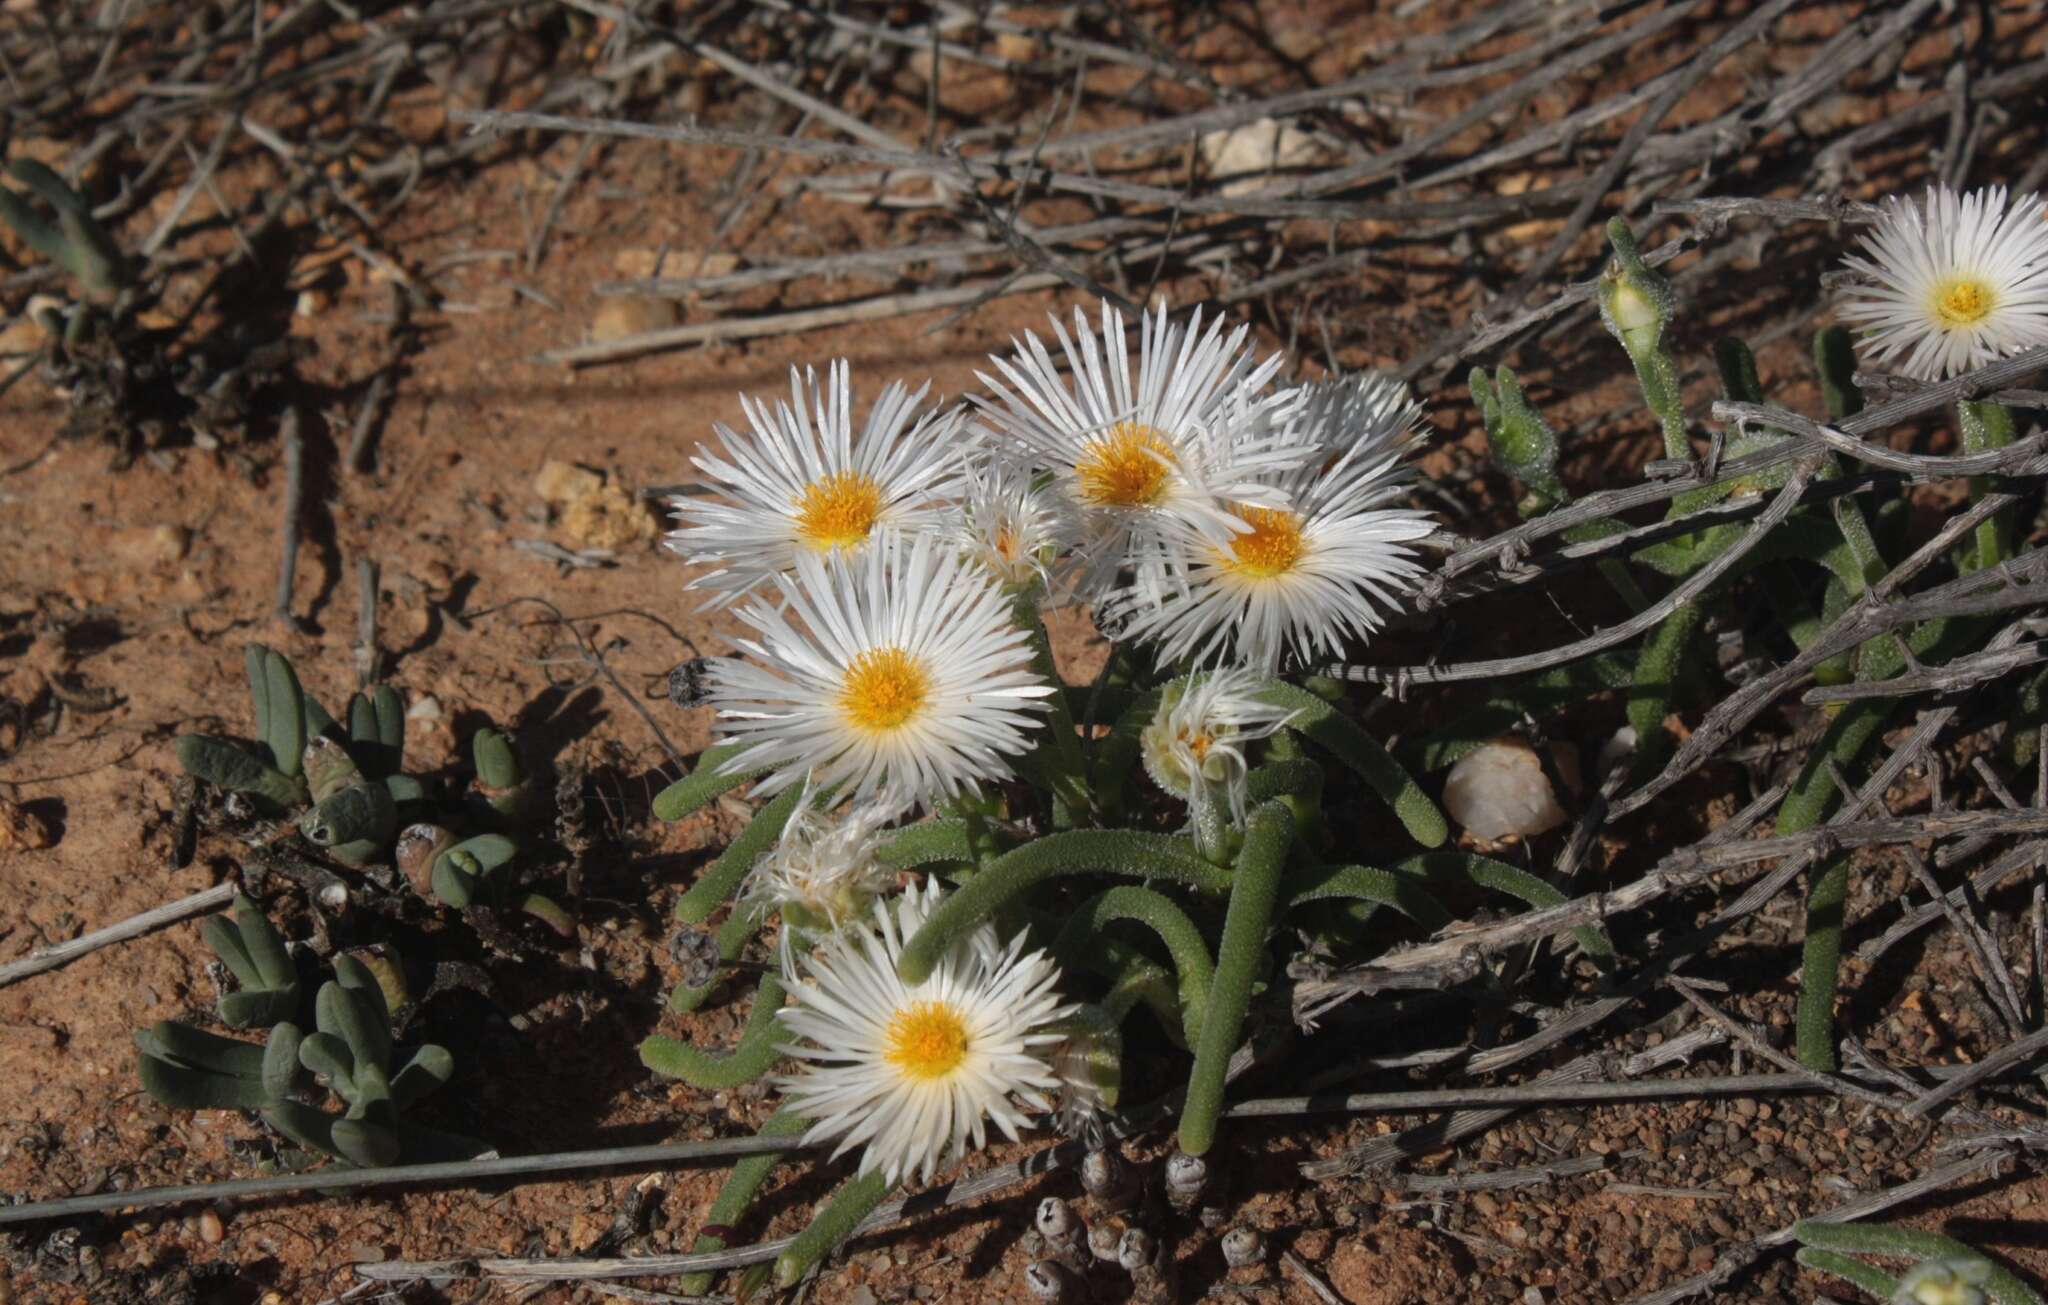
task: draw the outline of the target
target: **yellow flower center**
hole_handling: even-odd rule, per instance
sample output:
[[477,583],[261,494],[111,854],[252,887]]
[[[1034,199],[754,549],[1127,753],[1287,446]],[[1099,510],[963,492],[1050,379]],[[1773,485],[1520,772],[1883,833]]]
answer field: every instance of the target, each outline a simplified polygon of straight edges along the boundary
[[1961,278],[1942,284],[1934,295],[1931,307],[1935,319],[1944,330],[1953,330],[1973,325],[1991,312],[1997,301],[1991,286],[1980,280]]
[[902,727],[921,711],[930,695],[930,678],[922,663],[900,647],[886,647],[865,651],[855,656],[848,668],[839,704],[846,718],[859,729],[880,734]]
[[1187,745],[1199,765],[1205,762],[1208,753],[1214,742],[1213,736],[1205,731],[1190,732],[1184,728],[1179,731],[1179,740]]
[[1299,564],[1306,551],[1301,518],[1290,510],[1238,505],[1231,511],[1251,528],[1235,535],[1222,553],[1221,565],[1228,570],[1257,579],[1268,579],[1291,571]]
[[868,475],[853,471],[834,472],[808,485],[794,501],[797,535],[806,546],[821,552],[864,542],[883,509],[883,495],[880,485]]
[[1118,422],[1104,435],[1085,442],[1075,468],[1079,495],[1085,502],[1098,507],[1134,508],[1152,505],[1163,496],[1175,462],[1172,446],[1159,430],[1133,421]]
[[1016,562],[1019,551],[1019,539],[1014,529],[1008,522],[998,528],[993,544],[993,550],[1002,559],[1009,562]]
[[952,1073],[966,1058],[969,1032],[956,1010],[940,1002],[926,1000],[895,1011],[886,1030],[884,1060],[907,1077],[923,1081],[941,1079]]

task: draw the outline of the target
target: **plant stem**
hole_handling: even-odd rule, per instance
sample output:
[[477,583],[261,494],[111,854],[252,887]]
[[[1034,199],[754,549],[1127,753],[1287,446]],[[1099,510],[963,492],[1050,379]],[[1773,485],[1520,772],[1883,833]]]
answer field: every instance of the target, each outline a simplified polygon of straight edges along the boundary
[[1212,1147],[1223,1102],[1227,1067],[1241,1032],[1256,976],[1265,953],[1267,930],[1273,915],[1283,868],[1293,840],[1293,818],[1283,803],[1268,802],[1256,810],[1247,823],[1244,848],[1238,862],[1223,931],[1209,1009],[1196,1050],[1178,1132],[1179,1147],[1190,1155],[1203,1155]]

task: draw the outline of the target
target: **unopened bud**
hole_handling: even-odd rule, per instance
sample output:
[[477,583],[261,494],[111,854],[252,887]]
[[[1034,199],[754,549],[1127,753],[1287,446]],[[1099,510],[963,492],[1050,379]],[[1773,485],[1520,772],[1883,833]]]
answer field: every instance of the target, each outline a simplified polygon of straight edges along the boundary
[[1158,1254],[1158,1241],[1145,1229],[1134,1227],[1125,1230],[1118,1245],[1116,1260],[1120,1267],[1133,1275],[1152,1270]]
[[1267,1248],[1263,1235],[1256,1229],[1245,1227],[1236,1227],[1225,1233],[1221,1240],[1221,1249],[1226,1265],[1234,1270],[1262,1264],[1265,1260]]
[[1208,1163],[1202,1157],[1177,1151],[1167,1158],[1164,1167],[1164,1187],[1168,1202],[1174,1209],[1183,1213],[1193,1208],[1207,1184],[1209,1175]]

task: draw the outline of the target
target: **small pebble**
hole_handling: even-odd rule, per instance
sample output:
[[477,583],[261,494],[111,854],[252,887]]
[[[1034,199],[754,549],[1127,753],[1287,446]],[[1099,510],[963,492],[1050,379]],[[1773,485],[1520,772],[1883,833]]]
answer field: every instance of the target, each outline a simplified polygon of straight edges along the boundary
[[201,1211],[197,1217],[197,1230],[200,1238],[205,1244],[216,1245],[222,1242],[225,1234],[222,1218],[213,1208],[207,1207]]

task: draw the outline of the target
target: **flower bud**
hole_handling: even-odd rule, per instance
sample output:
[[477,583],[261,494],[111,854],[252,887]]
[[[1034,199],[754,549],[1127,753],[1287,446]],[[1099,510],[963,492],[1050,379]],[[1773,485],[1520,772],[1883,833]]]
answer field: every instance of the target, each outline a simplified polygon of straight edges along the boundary
[[1135,1275],[1154,1269],[1159,1251],[1157,1239],[1143,1228],[1133,1227],[1125,1230],[1119,1242],[1116,1255],[1117,1262],[1125,1271]]

